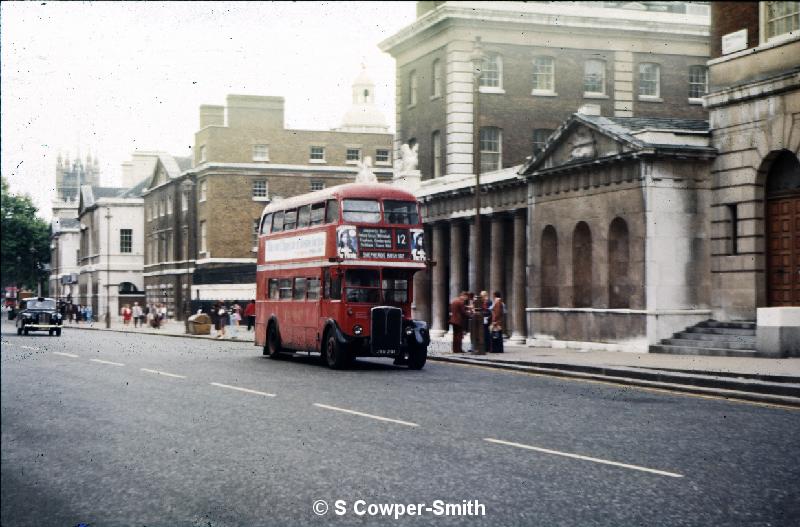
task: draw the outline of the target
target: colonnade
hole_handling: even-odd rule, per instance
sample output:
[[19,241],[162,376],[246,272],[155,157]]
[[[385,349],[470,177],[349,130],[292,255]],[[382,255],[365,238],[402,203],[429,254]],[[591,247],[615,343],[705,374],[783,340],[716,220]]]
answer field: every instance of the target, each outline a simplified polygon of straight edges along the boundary
[[[429,244],[428,250],[435,265],[424,272],[416,273],[414,283],[414,317],[429,321],[432,337],[444,335],[449,329],[448,320],[449,304],[460,292],[466,290],[478,294],[476,257],[477,253],[474,216],[437,221],[426,224],[426,238]],[[526,287],[526,258],[527,222],[525,209],[482,216],[482,230],[483,289],[489,292],[490,296],[496,291],[500,292],[507,309],[505,333],[515,342],[524,342],[526,335],[525,325]]]

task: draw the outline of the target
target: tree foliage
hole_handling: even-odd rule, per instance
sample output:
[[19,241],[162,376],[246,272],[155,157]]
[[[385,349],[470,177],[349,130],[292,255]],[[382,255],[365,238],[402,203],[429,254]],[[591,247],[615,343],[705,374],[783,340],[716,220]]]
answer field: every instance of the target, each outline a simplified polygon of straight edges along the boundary
[[50,228],[47,222],[37,216],[38,211],[29,196],[11,194],[6,179],[0,176],[0,216],[2,221],[0,235],[0,265],[3,286],[13,285],[35,289],[40,280],[46,285],[48,272],[46,267],[50,259]]

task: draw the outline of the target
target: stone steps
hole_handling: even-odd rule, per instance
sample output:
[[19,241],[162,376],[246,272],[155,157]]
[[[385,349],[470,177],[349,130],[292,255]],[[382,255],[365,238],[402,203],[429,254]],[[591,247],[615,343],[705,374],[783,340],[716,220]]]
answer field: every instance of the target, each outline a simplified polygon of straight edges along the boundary
[[676,333],[670,338],[677,339],[711,341],[726,340],[732,342],[736,342],[748,344],[754,347],[756,341],[755,336],[745,335],[732,335],[708,334],[704,333],[683,331],[683,332]]
[[719,335],[732,335],[751,336],[755,336],[755,329],[728,328],[718,327],[703,327],[693,326],[685,330],[686,332]]
[[694,347],[658,344],[660,345],[650,345],[650,353],[657,353],[687,355],[717,356],[738,357],[758,357],[756,350],[737,350],[728,348]]
[[664,353],[684,355],[725,356],[736,357],[753,357],[758,356],[756,349],[756,323],[747,321],[735,322],[721,322],[713,320],[707,320],[674,334],[669,339],[664,339],[657,345],[651,345],[649,351],[655,353]]
[[660,343],[667,345],[687,347],[704,348],[710,346],[735,350],[751,350],[755,349],[755,342],[748,342],[724,340],[701,340],[678,338],[671,338],[669,339],[663,339]]

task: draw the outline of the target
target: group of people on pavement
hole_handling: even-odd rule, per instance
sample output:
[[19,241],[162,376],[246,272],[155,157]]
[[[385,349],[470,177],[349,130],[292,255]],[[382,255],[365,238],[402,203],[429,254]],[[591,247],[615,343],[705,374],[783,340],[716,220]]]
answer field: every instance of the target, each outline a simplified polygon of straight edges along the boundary
[[92,326],[94,321],[94,315],[92,307],[89,305],[75,304],[68,302],[61,302],[59,305],[59,311],[64,322],[71,324],[80,324],[81,322],[85,322],[90,326]]
[[503,333],[506,308],[499,291],[495,291],[491,301],[487,292],[483,290],[478,297],[473,293],[463,291],[451,302],[449,323],[452,327],[453,340],[452,345],[452,352],[457,354],[463,353],[462,344],[465,331],[469,331],[472,348],[469,352],[478,355],[483,355],[487,353],[503,353]]
[[226,338],[226,327],[230,337],[234,339],[238,338],[238,328],[244,316],[248,322],[248,331],[251,327],[249,311],[253,311],[253,319],[255,312],[255,301],[251,301],[252,309],[249,304],[244,311],[239,304],[235,303],[229,306],[224,301],[220,300],[212,306],[210,316],[216,332],[216,338]]
[[134,327],[151,327],[159,330],[167,318],[167,305],[160,303],[140,306],[138,302],[134,302],[133,307],[126,303],[120,310],[124,325],[130,325],[132,320]]

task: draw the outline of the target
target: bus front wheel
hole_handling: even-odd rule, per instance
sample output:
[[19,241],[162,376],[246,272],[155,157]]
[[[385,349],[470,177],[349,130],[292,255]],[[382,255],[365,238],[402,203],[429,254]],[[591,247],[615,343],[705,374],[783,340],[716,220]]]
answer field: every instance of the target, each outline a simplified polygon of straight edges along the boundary
[[421,370],[426,363],[427,357],[427,351],[426,347],[418,346],[412,346],[409,351],[408,360],[408,365],[409,369],[416,370]]
[[281,349],[279,337],[277,331],[275,324],[270,324],[268,329],[267,338],[267,344],[265,347],[265,354],[271,358],[276,359],[280,357]]
[[348,351],[339,343],[334,334],[330,331],[325,343],[324,358],[328,367],[332,369],[341,369],[347,366],[351,362]]

